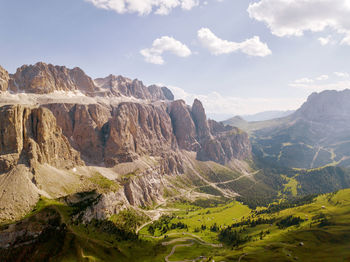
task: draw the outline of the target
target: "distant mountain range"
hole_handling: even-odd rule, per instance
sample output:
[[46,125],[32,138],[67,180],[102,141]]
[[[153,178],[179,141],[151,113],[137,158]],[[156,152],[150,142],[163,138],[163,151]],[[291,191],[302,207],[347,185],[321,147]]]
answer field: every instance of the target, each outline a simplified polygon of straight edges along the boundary
[[333,165],[350,166],[350,90],[342,91],[326,91],[319,93],[313,93],[301,107],[294,113],[286,117],[264,121],[252,122],[248,122],[239,117],[235,117],[223,122],[223,123],[238,127],[251,133],[254,155],[265,161],[287,167],[298,168],[313,168],[328,165]]
[[296,111],[294,110],[288,110],[286,111],[266,111],[254,114],[248,115],[243,115],[241,116],[244,120],[249,122],[258,121],[263,121],[270,120],[272,119],[285,117],[290,115],[294,113]]

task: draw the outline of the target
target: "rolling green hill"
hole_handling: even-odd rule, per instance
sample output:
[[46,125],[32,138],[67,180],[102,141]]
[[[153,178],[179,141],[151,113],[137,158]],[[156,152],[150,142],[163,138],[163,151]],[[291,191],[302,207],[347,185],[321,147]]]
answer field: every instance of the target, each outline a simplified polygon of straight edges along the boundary
[[60,202],[42,200],[35,211],[22,221],[12,225],[2,226],[2,229],[14,227],[40,228],[46,225],[46,232],[40,240],[34,244],[22,246],[11,250],[0,250],[1,261],[18,261],[12,258],[24,258],[28,261],[162,261],[179,261],[191,259],[203,261],[347,261],[350,257],[350,252],[348,245],[350,238],[350,190],[346,189],[335,193],[325,194],[293,202],[284,201],[265,208],[260,208],[253,210],[238,202],[232,201],[225,204],[213,203],[205,208],[199,206],[195,203],[190,203],[178,201],[169,203],[162,208],[172,208],[172,212],[145,227],[136,235],[130,227],[124,227],[126,220],[133,219],[142,223],[142,218],[132,213],[125,212],[124,216],[119,217],[119,224],[108,221],[92,221],[89,225],[77,224],[69,218],[75,207],[68,206]]

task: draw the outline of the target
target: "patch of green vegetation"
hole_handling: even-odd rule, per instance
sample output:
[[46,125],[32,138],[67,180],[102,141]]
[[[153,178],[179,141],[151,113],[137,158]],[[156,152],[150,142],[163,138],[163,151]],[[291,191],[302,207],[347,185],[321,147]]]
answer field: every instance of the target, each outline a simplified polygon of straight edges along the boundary
[[[242,261],[248,260],[255,261],[258,257],[260,261],[287,261],[291,260],[310,261],[346,261],[350,256],[350,250],[345,248],[350,238],[350,189],[335,193],[299,198],[289,202],[286,200],[279,203],[274,203],[271,207],[254,210],[246,209],[243,213],[237,214],[240,209],[244,211],[244,206],[236,202],[211,208],[201,209],[191,208],[191,204],[174,204],[179,210],[169,217],[158,221],[160,227],[180,222],[188,227],[182,229],[176,228],[167,230],[164,234],[159,229],[157,235],[174,239],[192,234],[212,243],[220,241],[225,244],[222,248],[209,247],[204,245],[195,245],[178,247],[171,259],[176,260],[194,259],[202,256],[219,261],[237,261],[242,255]],[[148,235],[146,228],[142,233]],[[206,247],[208,252],[202,252]],[[313,252],[318,253],[313,257]],[[159,237],[159,241],[165,241]]]
[[222,192],[221,192],[215,188],[209,185],[207,186],[199,187],[198,191],[202,193],[204,193],[216,196],[222,196]]
[[40,212],[44,209],[50,206],[63,206],[65,205],[61,202],[57,200],[53,199],[51,199],[41,196],[38,201],[34,207],[24,218],[27,218],[32,216]]
[[138,227],[149,220],[149,218],[143,214],[139,212],[137,212],[133,209],[126,209],[121,211],[117,214],[110,217],[109,220],[113,222],[117,227],[126,231],[135,232]]
[[111,191],[115,192],[116,191],[120,188],[118,184],[119,183],[113,182],[115,181],[110,180],[99,173],[97,172],[90,177],[89,176],[89,181],[96,186],[97,186],[97,190],[101,193],[109,192]]
[[201,174],[201,176],[211,182],[217,183],[229,181],[235,179],[236,179],[242,175],[238,172],[233,170],[227,167],[211,161],[203,162],[197,161],[196,168],[197,172]]
[[291,178],[283,175],[282,176],[287,182],[284,186],[283,194],[288,194],[293,196],[293,197],[297,196],[298,182],[295,178]]

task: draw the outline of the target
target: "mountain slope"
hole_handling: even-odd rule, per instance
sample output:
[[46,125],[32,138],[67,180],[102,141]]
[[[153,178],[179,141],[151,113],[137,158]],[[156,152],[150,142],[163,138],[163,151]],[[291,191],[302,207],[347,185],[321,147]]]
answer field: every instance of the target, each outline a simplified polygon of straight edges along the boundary
[[[250,171],[249,165],[243,164],[251,159],[251,147],[247,134],[233,127],[227,127],[214,121],[208,122],[202,103],[196,99],[191,107],[181,100],[174,101],[171,91],[165,87],[151,86],[147,87],[140,81],[112,75],[105,78],[93,80],[79,68],[69,69],[63,66],[55,66],[41,62],[33,65],[19,67],[15,74],[9,74],[1,68],[0,121],[5,124],[0,126],[0,176],[3,181],[0,185],[0,192],[11,192],[10,196],[5,193],[0,196],[2,205],[1,220],[18,218],[30,210],[40,196],[55,198],[77,193],[81,190],[97,190],[101,196],[86,212],[84,216],[86,220],[109,217],[128,207],[147,207],[161,203],[168,197],[187,192],[198,187],[197,194],[188,195],[193,199],[199,196],[212,197],[199,189],[206,186],[226,197],[233,197],[237,195],[234,189],[221,189],[202,173],[197,171],[201,161],[213,161],[219,165],[227,165],[232,174]],[[30,197],[25,205],[19,205],[23,197],[15,194],[17,185],[17,177],[26,177],[21,184]]]
[[348,102],[350,98],[350,90],[342,91],[327,91],[312,94],[299,110],[288,117],[259,122],[240,123],[236,121],[226,122],[232,125],[236,124],[241,128],[250,132],[255,156],[273,165],[277,164],[281,166],[296,168],[313,168],[328,165],[335,165],[350,166],[350,107]]

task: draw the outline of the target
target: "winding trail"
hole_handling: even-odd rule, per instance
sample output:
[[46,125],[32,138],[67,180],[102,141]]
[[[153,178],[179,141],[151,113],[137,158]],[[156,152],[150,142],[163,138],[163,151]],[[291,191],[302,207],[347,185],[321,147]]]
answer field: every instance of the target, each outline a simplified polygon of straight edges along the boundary
[[[168,262],[170,262],[169,258],[175,253],[176,249],[176,248],[181,247],[189,247],[193,245],[194,243],[193,241],[192,243],[186,244],[181,244],[173,246],[173,247],[170,253],[165,257],[165,261]],[[182,262],[193,261],[191,260],[185,260],[181,261],[175,261],[178,262]]]
[[246,257],[247,253],[242,254],[239,258],[238,261],[239,262],[241,262],[241,260],[245,255]]
[[[191,242],[187,244],[182,244],[174,245],[170,253],[165,257],[165,261],[168,262],[170,262],[169,258],[173,255],[178,247],[188,247],[192,246],[196,241],[198,244],[205,245],[217,248],[222,247],[222,244],[215,244],[206,242],[197,236],[196,236],[192,234],[188,233],[186,234],[194,237],[196,238],[191,238],[187,237],[175,239],[172,240],[167,242],[166,241],[162,242],[163,247],[164,246],[167,246],[173,244],[177,242],[183,242],[187,241]],[[190,260],[177,261],[175,262],[179,262],[196,261],[197,259],[201,259],[201,257],[198,258]]]

